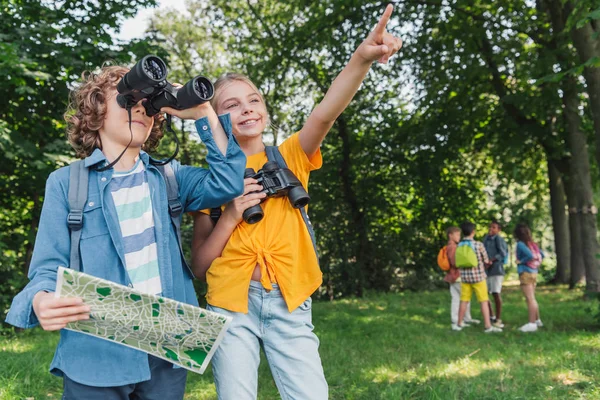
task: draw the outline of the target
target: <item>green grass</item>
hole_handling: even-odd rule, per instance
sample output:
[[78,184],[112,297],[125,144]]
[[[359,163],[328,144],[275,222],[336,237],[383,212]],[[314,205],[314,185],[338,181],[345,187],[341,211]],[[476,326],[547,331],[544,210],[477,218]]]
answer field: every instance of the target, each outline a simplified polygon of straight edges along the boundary
[[[538,299],[545,328],[533,334],[520,333],[515,329],[526,321],[527,314],[524,301],[517,287],[507,287],[504,293],[504,310],[505,332],[487,336],[481,327],[472,327],[460,332],[451,332],[449,321],[449,293],[445,291],[371,295],[366,298],[314,303],[313,309],[316,331],[321,340],[321,354],[332,399],[600,399],[600,382],[596,377],[600,368],[600,339],[597,322],[590,307],[596,303],[582,301],[582,291],[569,291],[562,287],[538,287]],[[61,381],[46,372],[59,336],[36,329],[13,338],[0,338],[1,359],[0,366],[0,399],[60,399]],[[216,395],[210,370],[203,375],[189,374],[186,399],[215,399]],[[259,399],[279,399],[267,365],[263,360],[260,368]],[[479,308],[473,303],[473,314],[476,319],[479,314]]]

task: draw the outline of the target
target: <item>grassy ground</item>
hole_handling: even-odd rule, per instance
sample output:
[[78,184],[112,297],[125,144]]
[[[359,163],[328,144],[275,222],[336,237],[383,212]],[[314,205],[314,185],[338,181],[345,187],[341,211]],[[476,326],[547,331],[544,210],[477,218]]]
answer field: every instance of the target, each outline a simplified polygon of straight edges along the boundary
[[[527,318],[524,301],[517,287],[507,287],[504,293],[505,306],[504,310],[505,332],[493,335],[484,334],[481,327],[472,327],[460,332],[451,332],[449,321],[449,295],[446,291],[373,295],[366,298],[314,303],[313,309],[316,331],[321,340],[321,353],[332,399],[600,399],[600,344],[599,327],[590,308],[594,303],[582,301],[582,291],[569,291],[562,287],[538,287],[538,299],[545,328],[533,334],[520,333],[517,329]],[[13,338],[0,338],[1,359],[0,366],[0,399],[60,399],[61,380],[50,375],[47,371],[58,336],[37,329]],[[210,370],[203,375],[189,374],[186,399],[216,399]],[[260,371],[259,399],[279,399],[267,365],[263,360]],[[472,314],[476,319],[480,313],[475,303]]]

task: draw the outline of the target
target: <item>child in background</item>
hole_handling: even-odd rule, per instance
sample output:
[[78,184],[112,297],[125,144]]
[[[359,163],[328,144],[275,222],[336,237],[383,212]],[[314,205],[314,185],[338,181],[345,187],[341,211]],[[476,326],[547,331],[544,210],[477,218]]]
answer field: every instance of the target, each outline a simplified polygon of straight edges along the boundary
[[[464,222],[461,226],[463,236],[463,240],[459,245],[463,245],[471,247],[475,252],[477,259],[476,266],[469,268],[460,268],[461,284],[461,300],[457,327],[460,331],[463,327],[463,321],[468,303],[471,299],[473,290],[480,304],[485,326],[485,333],[489,333],[502,332],[502,329],[492,326],[490,321],[489,306],[489,300],[486,281],[485,266],[489,262],[487,254],[482,243],[474,240],[475,232],[475,225],[471,222]],[[462,266],[457,262],[458,267]]]
[[[192,281],[193,276],[183,263],[176,233],[169,214],[165,180],[146,152],[158,144],[163,134],[160,125],[163,116],[148,117],[141,101],[131,108],[131,115],[117,104],[117,84],[129,70],[123,67],[112,66],[102,68],[99,73],[84,74],[83,81],[74,92],[70,110],[66,114],[68,138],[78,157],[85,159],[85,167],[89,168],[89,183],[79,246],[82,272],[137,289],[145,293],[157,294],[197,306],[197,300]],[[64,399],[135,399],[178,400],[183,399],[187,372],[162,359],[122,345],[81,333],[63,329],[69,322],[88,319],[90,310],[79,298],[56,298],[54,294],[58,266],[70,266],[71,239],[67,221],[69,207],[70,165],[52,173],[47,181],[41,217],[29,273],[30,282],[14,299],[6,321],[18,327],[29,328],[40,324],[44,330],[60,330],[60,340],[50,367],[52,373],[63,377]],[[179,199],[185,211],[217,206],[242,193],[245,156],[231,134],[231,125],[227,116],[219,119],[209,104],[205,104],[179,111],[167,108],[160,110],[181,118],[195,120],[198,133],[208,149],[207,160],[211,169],[184,166],[175,161],[170,162],[179,187]]]
[[536,332],[538,328],[543,326],[539,312],[539,307],[535,295],[535,290],[537,282],[538,269],[544,257],[538,246],[532,239],[531,231],[526,224],[518,224],[515,228],[514,233],[514,237],[518,240],[516,248],[516,254],[518,267],[518,271],[521,289],[525,297],[527,303],[529,322],[518,329],[523,332]]
[[505,240],[500,234],[502,227],[498,221],[492,221],[489,226],[488,234],[483,238],[483,243],[490,260],[486,270],[488,291],[493,296],[496,312],[495,315],[490,303],[490,317],[493,325],[500,328],[504,327],[501,316],[502,312],[502,303],[501,292],[505,274],[504,267],[504,261],[508,254],[508,248]]
[[[455,256],[457,245],[460,241],[461,236],[461,232],[460,228],[453,226],[446,229],[448,240],[446,248],[450,268],[444,278],[444,281],[448,282],[451,296],[451,307],[450,311],[451,317],[452,330],[460,330],[458,327],[458,320],[461,291],[461,284],[460,273],[456,266]],[[480,320],[472,319],[471,312],[470,301],[465,312],[465,324],[479,324]]]

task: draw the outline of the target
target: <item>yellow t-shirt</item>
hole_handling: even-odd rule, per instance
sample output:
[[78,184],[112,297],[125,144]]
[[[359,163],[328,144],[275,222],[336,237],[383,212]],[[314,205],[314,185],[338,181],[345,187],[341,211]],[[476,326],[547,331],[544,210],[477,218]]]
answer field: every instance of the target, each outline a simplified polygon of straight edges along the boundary
[[[248,313],[248,293],[251,277],[256,265],[260,265],[262,286],[266,289],[272,290],[271,281],[277,282],[290,312],[294,310],[308,298],[322,283],[322,276],[312,242],[304,221],[299,210],[293,208],[286,196],[266,199],[261,205],[264,212],[264,218],[256,224],[248,224],[243,221],[235,228],[221,255],[213,261],[206,275],[208,285],[207,300],[209,304],[235,312]],[[320,150],[309,160],[300,144],[297,132],[278,147],[288,167],[308,190],[309,171],[319,169],[323,163]],[[246,167],[259,171],[268,160],[265,151],[248,157]]]

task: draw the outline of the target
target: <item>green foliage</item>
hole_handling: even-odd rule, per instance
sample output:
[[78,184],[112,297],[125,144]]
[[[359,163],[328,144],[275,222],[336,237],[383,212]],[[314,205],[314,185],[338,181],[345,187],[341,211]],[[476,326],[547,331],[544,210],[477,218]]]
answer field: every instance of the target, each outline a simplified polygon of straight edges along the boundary
[[[361,293],[366,289],[385,290],[416,289],[434,286],[440,282],[435,272],[435,254],[444,241],[444,228],[470,218],[478,224],[481,236],[492,217],[502,220],[510,228],[523,218],[539,226],[538,233],[547,228],[548,201],[544,154],[536,138],[546,134],[537,127],[521,127],[506,113],[504,102],[523,108],[527,118],[539,118],[541,127],[559,106],[557,94],[531,85],[532,77],[543,75],[548,67],[523,31],[539,29],[530,17],[537,12],[518,1],[507,18],[499,5],[478,2],[476,8],[462,2],[449,10],[442,6],[399,3],[389,28],[404,39],[406,47],[389,66],[374,66],[352,103],[334,126],[322,146],[324,166],[311,176],[311,216],[317,235],[325,284],[319,293],[328,298]],[[176,23],[154,24],[153,36],[162,37],[165,50],[174,45],[171,61],[181,66],[190,59],[201,60],[196,66],[213,64],[249,75],[265,93],[271,118],[280,129],[270,132],[277,143],[300,128],[313,107],[322,97],[351,54],[373,26],[382,9],[380,3],[339,1],[286,3],[276,2],[217,1],[188,3],[189,17],[177,16]],[[504,49],[496,56],[503,71],[499,80],[510,89],[501,100],[490,80],[491,71],[483,62],[478,37],[492,35],[494,48]],[[176,41],[181,37],[194,41],[195,45]],[[202,32],[203,37],[191,37],[188,31]],[[508,26],[519,25],[517,30],[509,33]]]

